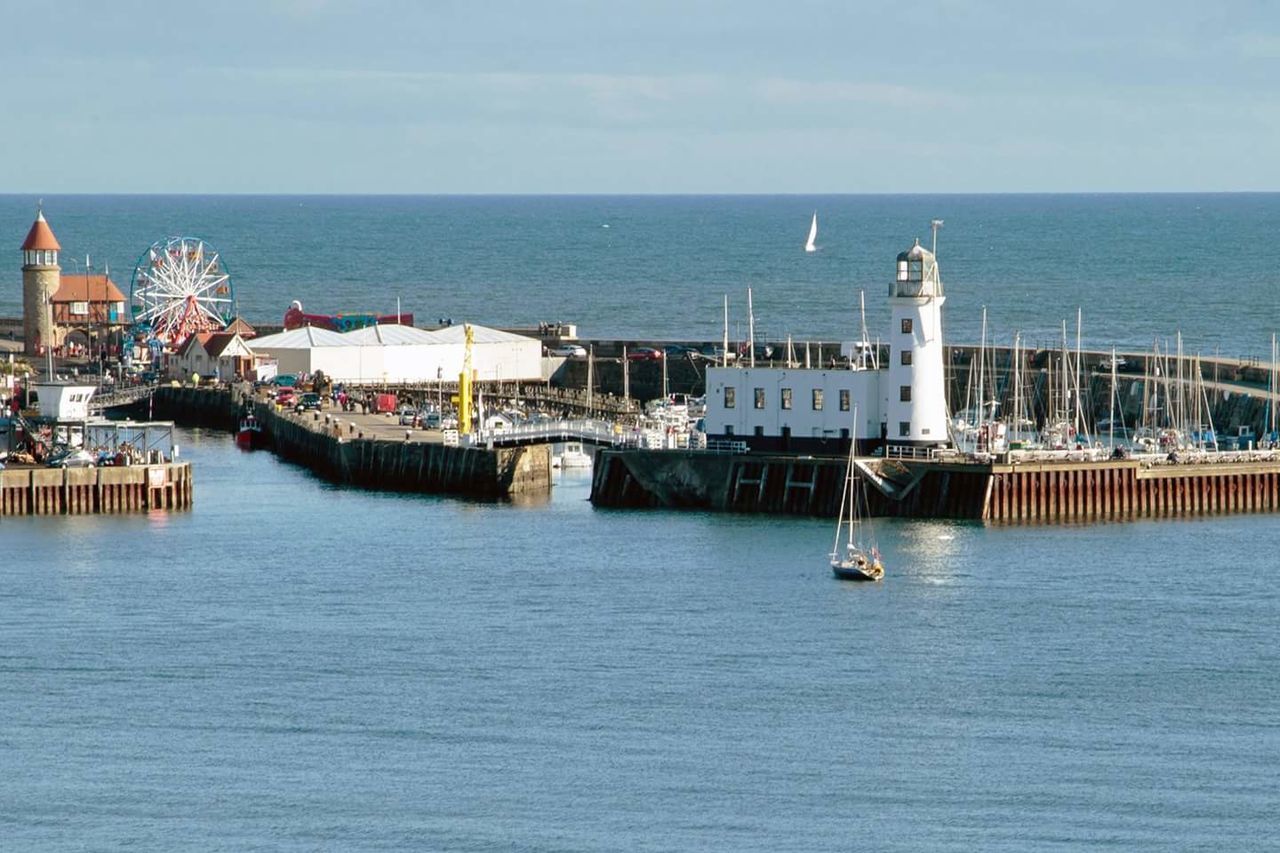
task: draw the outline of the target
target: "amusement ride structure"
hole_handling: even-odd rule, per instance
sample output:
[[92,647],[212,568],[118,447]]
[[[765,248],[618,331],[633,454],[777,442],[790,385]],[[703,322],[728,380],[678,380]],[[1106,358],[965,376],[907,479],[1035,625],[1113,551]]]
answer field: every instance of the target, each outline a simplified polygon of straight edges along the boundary
[[232,320],[234,309],[234,294],[230,275],[221,260],[218,251],[202,239],[189,237],[171,237],[154,242],[141,256],[134,270],[131,287],[130,302],[135,329],[169,348],[176,348],[194,333],[222,330]]

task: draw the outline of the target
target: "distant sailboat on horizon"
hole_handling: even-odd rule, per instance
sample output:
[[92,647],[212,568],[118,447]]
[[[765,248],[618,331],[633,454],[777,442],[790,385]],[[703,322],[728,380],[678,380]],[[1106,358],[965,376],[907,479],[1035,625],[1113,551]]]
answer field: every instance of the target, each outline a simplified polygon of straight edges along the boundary
[[818,227],[816,210],[813,215],[807,241],[804,248],[806,253],[812,253],[817,250],[816,241]]

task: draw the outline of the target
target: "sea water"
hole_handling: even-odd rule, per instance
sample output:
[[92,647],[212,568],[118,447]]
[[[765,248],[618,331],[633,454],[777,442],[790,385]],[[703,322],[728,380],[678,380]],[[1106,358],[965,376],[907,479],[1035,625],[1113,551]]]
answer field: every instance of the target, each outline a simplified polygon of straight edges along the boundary
[[1080,525],[988,527],[973,523],[880,521],[876,527],[889,570],[883,584],[839,583],[826,565],[835,530],[828,520],[591,508],[587,478],[562,479],[548,500],[517,505],[338,489],[264,452],[238,452],[227,434],[182,431],[179,441],[198,472],[193,511],[122,516],[5,519],[0,525],[0,834],[5,849],[692,850],[1258,849],[1274,843],[1280,660],[1279,521],[1264,515]]
[[[1143,350],[1182,331],[1188,352],[1266,357],[1279,322],[1271,310],[1280,263],[1280,194],[607,197],[62,196],[44,198],[45,212],[63,247],[61,262],[66,272],[109,269],[128,297],[134,266],[150,244],[172,234],[207,238],[230,270],[239,311],[251,321],[278,323],[292,299],[314,313],[393,313],[398,304],[421,324],[450,319],[504,327],[570,320],[587,336],[669,340],[720,340],[727,295],[731,339],[744,340],[748,334],[747,287],[753,290],[757,340],[853,340],[860,334],[859,293],[864,293],[870,336],[887,334],[887,295],[896,256],[918,238],[931,247],[930,219],[944,219],[936,247],[948,298],[943,314],[949,341],[977,344],[983,306],[987,306],[992,337],[1008,345],[1019,330],[1025,344],[1056,346],[1065,320],[1074,343],[1077,308],[1082,310],[1086,346]],[[21,315],[20,244],[34,216],[35,198],[0,195],[0,234],[10,235],[10,264],[0,264],[0,317]],[[802,251],[813,212],[819,215],[818,252]]]
[[[0,839],[3,849],[794,850],[1258,849],[1274,844],[1275,768],[1280,765],[1280,601],[1276,581],[1280,520],[1269,515],[1039,527],[886,520],[876,524],[889,571],[883,584],[840,584],[826,565],[835,530],[828,520],[591,508],[588,481],[567,472],[548,499],[509,505],[335,488],[265,453],[240,453],[224,433],[181,431],[180,444],[196,470],[195,509],[185,513],[0,520]],[[45,198],[45,209],[69,259],[86,250],[124,282],[136,254],[166,233],[199,233],[224,251],[244,314],[274,320],[295,297],[312,310],[395,310],[496,324],[576,319],[586,334],[718,338],[722,292],[740,317],[750,283],[766,330],[833,339],[849,335],[858,286],[866,286],[873,328],[896,255],[937,216],[950,334],[974,341],[982,303],[1002,325],[1051,338],[1082,303],[1087,341],[1136,345],[1181,328],[1195,347],[1245,354],[1268,349],[1277,196],[938,197],[609,199]],[[0,228],[19,244],[33,212],[29,199],[0,198]],[[18,254],[0,273],[0,314],[20,313]],[[821,251],[805,256],[801,247],[813,209],[819,209]]]

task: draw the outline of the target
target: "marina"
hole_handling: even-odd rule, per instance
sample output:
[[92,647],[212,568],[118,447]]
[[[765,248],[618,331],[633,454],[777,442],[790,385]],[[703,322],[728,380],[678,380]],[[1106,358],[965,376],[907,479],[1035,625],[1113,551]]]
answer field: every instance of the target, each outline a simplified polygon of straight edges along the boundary
[[[917,848],[1000,847],[989,830],[992,802],[1015,803],[1006,849],[1054,836],[1141,847],[1156,838],[1247,847],[1268,831],[1271,753],[1255,736],[1274,701],[1262,650],[1274,645],[1269,555],[1275,537],[1269,358],[1179,353],[1175,335],[1155,345],[1062,344],[1061,333],[983,333],[961,282],[950,287],[940,356],[948,447],[891,446],[890,404],[908,382],[889,377],[901,325],[870,283],[865,303],[871,347],[863,350],[856,290],[839,301],[849,335],[822,328],[823,310],[806,306],[812,333],[732,333],[671,331],[651,317],[626,330],[576,332],[489,315],[486,326],[533,338],[543,346],[537,379],[474,382],[471,432],[451,437],[464,391],[458,375],[362,385],[301,370],[229,382],[238,343],[196,337],[166,373],[114,383],[93,396],[135,423],[176,422],[172,439],[195,477],[191,509],[4,517],[7,596],[21,616],[3,629],[17,671],[5,707],[19,773],[8,785],[16,809],[74,815],[95,839],[135,838],[157,799],[218,821],[206,838],[272,847],[284,830],[329,846],[485,848],[518,842],[551,848],[841,849],[866,829],[860,818],[809,820],[807,809],[830,800],[833,778],[901,801],[877,823]],[[828,557],[846,483],[863,491],[885,579],[873,583],[838,582]],[[506,791],[503,830],[458,834],[452,817],[410,825],[401,818],[426,802],[489,825],[494,787]],[[789,253],[820,263],[839,254],[835,223],[822,202],[820,251],[806,254],[792,234]],[[191,559],[193,543],[233,542],[248,532],[259,544],[227,559]],[[55,498],[68,480],[130,467],[34,470]],[[1203,553],[1202,569],[1170,585],[1166,553]],[[56,831],[30,820],[13,829],[17,842],[39,848]],[[262,788],[290,791],[288,809],[262,811]],[[858,425],[840,423],[840,388],[860,403]],[[909,237],[868,266],[883,281]],[[191,826],[158,819],[157,850]],[[552,467],[577,442],[591,469]],[[274,334],[275,307],[250,315],[259,334]],[[506,480],[502,460],[526,459],[528,480]],[[397,305],[378,293],[363,302],[383,318]],[[248,417],[259,427],[248,451],[236,445]],[[598,791],[625,778],[626,806]],[[1098,815],[1119,805],[1130,815],[1099,829]],[[462,374],[463,347],[435,364]],[[357,767],[402,782],[368,786]],[[192,748],[209,749],[217,768],[191,762]],[[316,831],[317,820],[362,828]],[[58,374],[84,361],[60,356]],[[37,793],[23,778],[54,780]],[[312,297],[309,314],[334,311]]]
[[1273,849],[1280,642],[1280,240],[1280,17],[1269,4],[767,3],[277,3],[11,3],[0,81],[7,118],[0,159],[0,848],[16,851],[413,851],[557,853],[991,853]]

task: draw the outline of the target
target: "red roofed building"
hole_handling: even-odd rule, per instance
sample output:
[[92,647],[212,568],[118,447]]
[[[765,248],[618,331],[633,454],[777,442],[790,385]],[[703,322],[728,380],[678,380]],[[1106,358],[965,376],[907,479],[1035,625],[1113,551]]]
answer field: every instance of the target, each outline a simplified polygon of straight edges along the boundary
[[82,354],[95,357],[107,351],[117,351],[131,320],[127,311],[126,298],[107,273],[63,275],[59,263],[60,244],[42,213],[39,209],[37,215],[22,245],[25,352],[30,355],[42,355],[49,344],[62,354]]
[[71,344],[91,348],[109,340],[114,343],[129,322],[124,295],[107,274],[73,274],[61,276],[60,286],[53,296],[53,318],[55,338],[58,344]]

